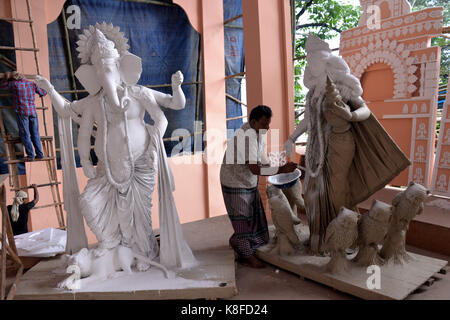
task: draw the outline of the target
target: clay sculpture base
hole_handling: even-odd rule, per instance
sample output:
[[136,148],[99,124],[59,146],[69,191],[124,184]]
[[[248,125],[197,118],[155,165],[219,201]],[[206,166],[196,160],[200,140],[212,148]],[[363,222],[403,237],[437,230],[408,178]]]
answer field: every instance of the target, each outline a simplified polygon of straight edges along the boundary
[[[257,250],[257,256],[264,261],[283,269],[297,274],[302,277],[312,280],[357,297],[369,300],[385,299],[392,300],[400,300],[404,299],[447,265],[447,261],[428,257],[408,252],[412,259],[402,265],[398,265],[391,262],[385,265],[380,266],[380,272],[381,278],[380,289],[369,289],[367,285],[368,279],[373,276],[373,272],[368,273],[366,267],[360,267],[352,263],[348,263],[348,271],[340,274],[332,274],[326,271],[326,265],[331,258],[328,256],[313,256],[301,249],[289,256],[280,256],[277,254],[270,253],[271,243]],[[309,237],[309,231],[307,226],[302,225],[295,226],[302,243]],[[270,226],[271,240],[273,236],[274,227]],[[354,258],[355,254],[346,256],[350,259]],[[369,281],[371,284],[375,282]]]
[[[63,260],[61,256],[55,258],[42,261],[27,272],[20,281],[16,292],[15,299],[56,299],[60,300],[67,299],[137,299],[207,299],[230,298],[238,293],[235,281],[235,264],[233,251],[227,246],[217,245],[215,230],[229,230],[229,222],[221,217],[216,217],[182,225],[184,233],[200,265],[189,269],[178,270],[176,278],[166,279],[161,270],[152,267],[146,272],[136,272],[131,275],[126,275],[98,283],[93,283],[74,291],[57,288],[57,283],[66,278],[69,274],[57,274],[53,271],[59,268]],[[205,243],[204,239],[212,240]]]

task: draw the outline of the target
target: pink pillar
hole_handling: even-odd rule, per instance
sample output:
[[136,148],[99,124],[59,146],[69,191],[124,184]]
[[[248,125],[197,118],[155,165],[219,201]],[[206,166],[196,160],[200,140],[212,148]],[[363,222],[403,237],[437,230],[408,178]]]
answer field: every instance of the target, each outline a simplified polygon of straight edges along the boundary
[[[203,62],[203,86],[205,118],[204,127],[207,133],[206,138],[205,161],[204,165],[206,184],[206,188],[207,216],[210,217],[225,214],[226,212],[221,193],[220,178],[220,167],[222,158],[225,150],[226,136],[226,109],[225,86],[225,63],[223,17],[223,0],[175,0],[174,2],[183,7],[189,16],[189,19],[194,28],[201,33],[202,40]],[[201,192],[199,189],[194,192]]]
[[271,1],[259,0],[242,0],[244,30],[247,91],[247,101],[250,109],[259,104],[265,104],[272,108],[274,115],[272,121],[271,128],[280,130],[280,141],[282,145],[294,128],[294,106],[293,75],[293,64],[290,19],[290,0]]
[[[273,113],[268,139],[268,148],[277,151],[282,149],[284,143],[295,126],[294,111],[293,64],[290,19],[290,0],[269,1],[263,0],[243,0],[242,5],[244,32],[247,91],[247,102],[250,110],[257,105],[262,104],[269,106]],[[260,179],[260,189],[263,200],[267,199],[265,192],[266,179]],[[274,135],[278,129],[278,139]],[[267,202],[263,201],[266,205],[268,210]]]
[[[47,24],[56,19],[61,11],[65,0],[29,0],[30,4],[37,47],[39,48],[38,57],[40,68],[40,74],[48,78],[50,77],[49,64],[47,29]],[[26,0],[2,0],[0,6],[0,16],[4,17],[29,20]],[[48,176],[45,162],[38,162],[40,163],[26,164],[27,175],[20,177],[20,185],[48,183]],[[32,221],[34,230],[57,225],[56,214],[52,208],[33,210],[29,220],[30,232]],[[33,48],[33,44],[31,30],[29,23],[16,22],[12,22],[14,34],[15,47]],[[17,70],[22,73],[29,74],[37,74],[36,63],[33,51],[16,51],[16,56]],[[47,133],[50,137],[54,135],[52,112],[50,99],[45,96],[46,112]],[[53,200],[50,192],[41,187],[39,205],[52,203]],[[41,135],[45,135],[42,110],[38,110],[39,124],[39,130]],[[9,192],[10,187],[6,187],[8,204],[13,197],[13,193]],[[33,191],[28,189],[30,198],[33,199]],[[36,98],[36,105],[41,106],[40,99]]]

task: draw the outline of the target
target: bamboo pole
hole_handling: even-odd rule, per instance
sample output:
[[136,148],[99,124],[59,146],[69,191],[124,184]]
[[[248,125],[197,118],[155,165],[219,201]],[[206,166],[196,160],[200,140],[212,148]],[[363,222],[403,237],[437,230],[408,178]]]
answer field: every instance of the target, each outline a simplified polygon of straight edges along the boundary
[[[36,187],[41,188],[39,187],[44,187],[49,186],[61,184],[60,182],[50,182],[52,183],[37,184]],[[14,191],[25,190],[33,188],[30,184],[29,186],[26,186],[18,188],[10,189],[10,191]]]
[[247,116],[248,115],[243,115],[241,116],[229,118],[226,119],[226,121],[230,121],[240,119],[246,118]]
[[140,3],[151,4],[165,6],[173,7],[176,6],[176,5],[169,3],[159,1],[151,0],[122,0],[125,2],[135,2]]
[[23,265],[20,265],[18,272],[17,272],[15,280],[11,288],[10,289],[9,294],[8,292],[7,300],[11,300],[14,298],[16,291],[16,290],[18,283],[23,275],[23,271],[24,269]]
[[[61,94],[72,93],[84,93],[88,91],[86,90],[79,89],[75,90],[66,90],[56,91]],[[150,88],[154,88],[171,87],[171,84],[157,84],[155,85],[145,85],[145,87]],[[180,85],[195,85],[202,84],[202,82],[200,81],[196,81],[194,82],[184,82]]]
[[[7,109],[14,110],[16,109],[12,106],[0,106],[0,109]],[[49,108],[44,107],[36,107],[36,109],[41,110],[45,110]]]
[[[33,23],[32,12],[30,2],[30,0],[26,0],[28,15],[28,17],[30,21],[29,23],[31,31],[33,46],[35,48],[37,48],[37,44],[36,39]],[[37,51],[34,51],[34,55],[35,59],[37,74],[40,74],[40,66]],[[43,109],[42,114],[43,114],[43,118],[44,128],[45,135],[49,135],[48,134],[46,119],[45,109]],[[41,99],[42,107],[45,108],[44,98],[43,97],[39,98]]]
[[[200,96],[200,91],[201,87],[200,84],[197,84],[196,89],[196,102],[195,117],[195,121],[194,126],[198,125],[199,121]],[[202,55],[202,49],[201,45],[202,41],[199,41],[198,57],[197,64],[197,71],[196,82],[201,83],[199,80],[200,80],[201,71],[202,59],[201,61]],[[198,149],[198,145],[199,143],[197,135],[194,135],[194,154]],[[194,130],[196,132],[199,130],[203,130],[203,128],[199,128],[195,127]]]
[[33,210],[41,209],[51,207],[55,207],[59,205],[63,205],[63,203],[62,202],[58,203],[55,202],[55,203],[39,206],[34,207]]
[[7,67],[8,67],[13,70],[17,67],[15,65],[10,63],[6,60],[5,61],[4,56],[0,55],[0,63],[1,63]]
[[7,249],[9,254],[14,262],[19,266],[18,270],[16,274],[15,280],[8,293],[6,300],[11,300],[14,298],[17,286],[23,274],[23,268],[24,270],[23,264],[20,259],[17,253],[12,250],[10,246],[7,245]]
[[30,160],[20,159],[9,160],[4,162],[6,164],[15,164],[23,162],[31,162],[44,161],[56,159],[53,157],[45,157],[43,158]]
[[227,93],[226,96],[228,98],[231,100],[232,100],[237,103],[242,105],[247,106],[246,104],[234,97]]
[[238,15],[229,19],[226,20],[222,23],[225,25],[229,23],[238,19],[242,18],[244,16],[241,14],[239,15]]
[[[61,14],[63,22],[64,28],[64,32],[66,47],[69,64],[69,68],[71,77],[72,87],[73,90],[76,90],[76,82],[74,74],[74,70],[72,61],[71,48],[70,44],[66,17],[64,8]],[[78,100],[78,96],[77,92],[74,92],[75,99]]]
[[16,66],[16,63],[8,58],[4,55],[1,55],[1,59],[5,61],[9,64],[13,66],[15,70]]
[[[169,87],[172,85],[170,84],[159,84],[157,85],[147,85],[144,87],[151,88],[156,88],[165,87]],[[182,83],[182,85],[195,85],[202,84],[202,82],[186,82]]]
[[6,201],[5,188],[3,183],[0,187],[0,196],[2,216],[2,233],[1,264],[1,279],[0,300],[4,300],[6,292],[6,251],[5,249],[7,245],[6,240],[6,216],[7,212],[6,205]]
[[32,51],[36,52],[40,50],[36,48],[14,47],[6,46],[0,46],[0,50],[6,50],[23,51]]
[[0,16],[0,20],[2,20],[12,22],[23,22],[28,23],[32,21],[28,20],[14,18],[2,17],[1,17]]
[[[14,236],[11,224],[9,217],[9,214],[6,214],[6,232],[8,239],[8,243],[9,247],[11,247],[14,252],[17,252],[17,249],[15,243]],[[5,212],[8,213],[8,211]]]
[[176,141],[184,138],[191,137],[198,134],[202,134],[205,132],[203,131],[197,131],[199,132],[195,132],[188,135],[172,137],[168,138],[164,138],[163,141]]
[[[62,202],[58,190],[56,191],[57,185],[51,182],[50,186],[53,200],[53,204],[54,204],[57,217],[58,223],[60,227],[64,227],[65,225],[63,212],[62,207]],[[45,162],[46,163],[48,175],[50,181],[56,181],[57,183],[57,178],[56,174],[53,169],[51,160]],[[45,141],[45,151],[47,157],[54,159],[53,153],[50,148],[52,148],[49,141]]]
[[234,78],[240,76],[244,76],[245,74],[245,72],[240,72],[242,73],[239,73],[231,75],[225,77],[226,81],[228,79]]
[[[7,142],[8,140],[7,134],[4,125],[3,115],[0,109],[0,132],[2,136],[3,142],[4,142],[7,159],[15,159],[16,155],[14,147],[15,146]],[[9,182],[10,186],[15,186],[13,185],[19,186],[18,182],[19,182],[18,178],[14,178],[12,174],[11,173],[16,174],[17,174],[17,166],[10,164],[8,164],[8,171],[10,174],[9,177]]]

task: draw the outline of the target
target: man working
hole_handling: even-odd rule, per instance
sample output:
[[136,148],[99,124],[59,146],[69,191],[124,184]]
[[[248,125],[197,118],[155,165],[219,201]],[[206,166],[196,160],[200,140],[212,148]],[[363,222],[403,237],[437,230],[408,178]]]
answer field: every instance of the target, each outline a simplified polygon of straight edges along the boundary
[[24,234],[28,232],[28,221],[29,211],[38,203],[39,199],[39,195],[36,184],[30,186],[32,186],[34,190],[34,200],[27,203],[23,203],[24,199],[28,197],[27,193],[23,191],[18,191],[14,199],[13,205],[8,205],[7,207],[14,235]]
[[280,173],[286,173],[294,171],[298,165],[290,161],[281,167],[270,167],[268,163],[263,136],[269,128],[272,112],[268,106],[259,105],[252,110],[249,117],[249,122],[245,123],[235,133],[228,143],[221,167],[220,176],[222,191],[227,212],[233,226],[234,232],[229,241],[238,256],[238,260],[245,265],[255,268],[261,268],[265,265],[255,257],[255,250],[269,241],[269,236],[267,222],[264,210],[258,189],[258,176],[265,176]]
[[33,149],[33,145],[36,152],[36,159],[43,158],[40,136],[38,128],[38,121],[35,104],[35,93],[39,94],[41,97],[47,94],[44,90],[40,89],[35,83],[26,79],[20,74],[15,71],[11,73],[7,71],[4,75],[4,79],[0,83],[0,89],[6,89],[13,93],[13,99],[17,122],[19,130],[19,135],[26,152],[26,156],[25,160],[35,160],[35,155]]

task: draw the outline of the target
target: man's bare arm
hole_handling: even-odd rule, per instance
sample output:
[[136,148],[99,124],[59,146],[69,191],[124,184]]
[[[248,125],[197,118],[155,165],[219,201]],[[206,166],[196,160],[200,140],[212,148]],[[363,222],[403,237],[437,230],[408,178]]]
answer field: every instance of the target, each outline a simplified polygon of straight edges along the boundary
[[36,184],[32,184],[31,186],[34,190],[34,199],[33,201],[35,206],[39,201],[39,195],[38,191],[37,186]]
[[280,167],[271,167],[268,165],[262,165],[246,163],[252,173],[255,175],[262,176],[269,176],[281,173],[288,173],[294,171],[297,167],[296,163],[291,162],[287,162],[284,166]]

